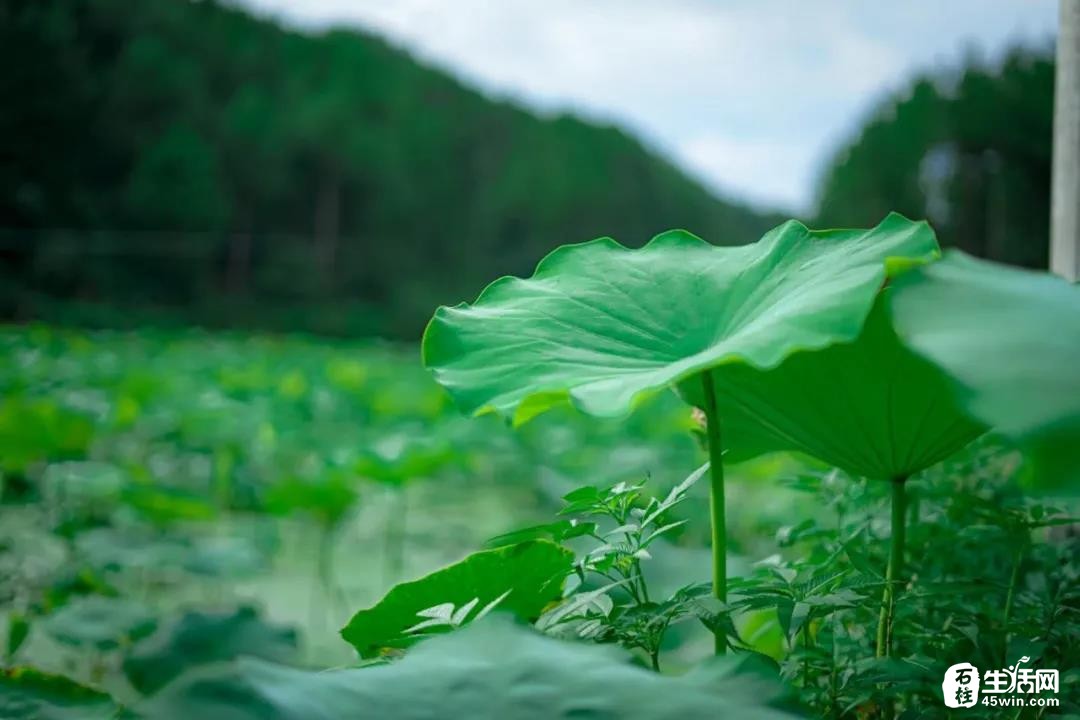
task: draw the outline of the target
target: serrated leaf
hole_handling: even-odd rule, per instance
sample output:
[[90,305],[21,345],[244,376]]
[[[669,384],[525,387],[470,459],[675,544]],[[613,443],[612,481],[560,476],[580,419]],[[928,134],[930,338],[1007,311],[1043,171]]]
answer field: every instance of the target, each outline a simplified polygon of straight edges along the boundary
[[670,523],[659,528],[651,533],[642,541],[641,545],[642,549],[647,548],[652,542],[660,537],[664,534],[684,525],[689,521],[686,520],[681,520],[676,522]]
[[588,534],[591,529],[595,529],[595,523],[574,523],[568,520],[563,520],[550,523],[528,527],[506,533],[492,538],[487,541],[486,546],[493,548],[519,544],[524,542],[542,539],[549,539],[557,542],[584,534]]
[[630,579],[622,579],[590,591],[574,594],[561,604],[545,613],[537,622],[536,626],[543,630],[547,630],[561,623],[575,618],[578,614],[587,613],[589,609],[595,608],[605,615],[609,613],[613,605],[612,599],[607,594],[612,590],[630,583]]
[[797,635],[809,619],[812,611],[811,605],[801,601],[794,603],[790,614],[787,618],[787,634],[789,639]]
[[706,462],[681,482],[672,488],[663,501],[657,502],[654,498],[649,511],[641,522],[642,526],[648,525],[655,521],[659,516],[684,500],[689,489],[701,479],[709,469],[710,465]]

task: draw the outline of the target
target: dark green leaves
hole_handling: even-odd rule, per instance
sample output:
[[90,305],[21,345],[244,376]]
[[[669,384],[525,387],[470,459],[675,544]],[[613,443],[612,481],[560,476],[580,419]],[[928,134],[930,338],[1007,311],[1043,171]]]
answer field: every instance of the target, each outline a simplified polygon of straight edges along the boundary
[[[712,371],[728,460],[736,461],[776,450],[799,450],[857,476],[879,479],[907,477],[947,457],[983,432],[985,427],[967,417],[953,399],[946,375],[904,347],[893,332],[885,303],[881,299],[874,306],[859,337],[854,342],[837,344],[819,351],[795,353],[774,369],[761,370],[742,364],[726,364]],[[692,403],[701,407],[700,383],[689,381],[679,388]]]
[[164,690],[141,710],[157,720],[212,718],[216,720],[337,720],[354,717],[417,720],[435,718],[468,718],[472,720],[540,720],[598,718],[629,720],[685,720],[689,718],[727,718],[742,720],[777,720],[792,716],[764,705],[775,691],[764,679],[729,673],[729,666],[710,666],[680,677],[663,676],[626,663],[626,655],[610,647],[561,642],[493,617],[457,632],[423,642],[398,662],[356,670],[313,672],[289,669],[256,661],[243,661],[191,673]]
[[374,607],[357,612],[342,631],[342,636],[363,656],[370,656],[385,648],[403,648],[429,634],[443,632],[460,626],[497,608],[525,619],[536,619],[548,603],[560,597],[563,580],[572,569],[573,552],[547,541],[536,541],[476,553],[455,564],[417,580],[397,585]]
[[125,659],[123,670],[134,687],[145,694],[156,691],[190,667],[245,656],[287,663],[296,655],[297,635],[292,629],[274,627],[260,620],[252,608],[242,607],[231,613],[215,614],[195,612],[186,613],[168,630],[144,641]]
[[117,598],[92,595],[76,599],[45,619],[41,624],[42,629],[56,640],[65,644],[92,648],[100,651],[111,650],[151,634],[156,626],[156,618],[147,608],[136,602]]
[[939,262],[899,278],[892,304],[898,334],[917,352],[943,368],[953,380],[958,400],[970,414],[1018,442],[1026,452],[1042,485],[1080,484],[1080,288],[1053,276],[1004,267],[955,252]]
[[104,720],[116,717],[119,709],[109,696],[77,684],[63,677],[46,674],[29,668],[0,669],[0,718],[7,720]]
[[607,238],[557,249],[540,263],[532,279],[503,278],[490,285],[473,305],[438,309],[425,334],[423,352],[426,364],[466,412],[493,410],[522,422],[552,406],[568,400],[587,413],[603,416],[623,415],[645,395],[723,363],[743,363],[760,368],[774,367],[795,351],[819,348],[855,339],[883,281],[897,266],[927,261],[937,254],[937,245],[929,226],[892,215],[872,230],[811,231],[793,220],[777,228],[753,245],[717,248],[682,230],[661,234],[640,250],[630,250]]

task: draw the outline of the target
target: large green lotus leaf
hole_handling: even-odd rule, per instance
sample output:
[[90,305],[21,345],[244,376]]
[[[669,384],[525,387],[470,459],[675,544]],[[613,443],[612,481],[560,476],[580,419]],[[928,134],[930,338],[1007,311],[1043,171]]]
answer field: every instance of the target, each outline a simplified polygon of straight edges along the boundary
[[567,399],[589,415],[621,416],[647,394],[722,363],[743,362],[761,368],[772,368],[796,350],[815,349],[856,338],[881,283],[899,267],[926,261],[938,253],[932,229],[893,214],[872,230],[811,231],[793,220],[777,227],[755,244],[718,248],[684,231],[665,232],[639,250],[630,250],[607,238],[559,248],[543,259],[530,279],[502,278],[490,285],[473,304],[439,308],[424,334],[423,360],[466,412],[494,410],[520,422]]
[[549,541],[536,541],[472,554],[463,560],[417,580],[396,585],[376,606],[357,612],[341,632],[344,639],[354,646],[362,656],[370,656],[386,648],[403,648],[432,633],[444,632],[477,618],[493,606],[527,620],[537,618],[548,603],[560,597],[563,581],[571,571],[574,558],[573,552]]
[[898,334],[916,351],[943,368],[953,378],[957,398],[971,414],[1020,444],[1030,462],[1033,480],[1043,487],[1080,486],[1080,287],[1048,274],[1016,269],[976,259],[959,252],[951,252],[940,262],[904,276],[897,282],[891,306]]
[[118,717],[119,709],[109,696],[78,684],[64,677],[46,674],[30,668],[0,669],[0,718],[7,720],[104,720]]
[[715,664],[682,676],[665,676],[630,664],[626,653],[614,647],[555,640],[493,616],[459,631],[423,642],[398,662],[366,668],[316,672],[293,669],[247,659],[185,674],[139,709],[154,720],[189,720],[196,717],[218,720],[340,720],[344,718],[392,718],[396,720],[429,720],[433,718],[467,718],[471,720],[541,720],[618,718],[622,720],[685,720],[692,718],[743,720],[780,720],[794,716],[763,704],[775,695],[775,687],[764,678],[734,671],[733,662]]
[[281,663],[293,660],[297,650],[297,638],[294,629],[274,626],[262,621],[252,607],[242,607],[233,612],[220,614],[196,612],[187,613],[168,629],[140,642],[124,660],[123,671],[131,683],[140,693],[149,694],[159,689],[189,668],[248,655]]
[[[859,337],[853,342],[833,345],[819,351],[795,353],[774,369],[762,370],[739,364],[725,364],[712,371],[726,459],[736,461],[778,450],[798,450],[859,476],[884,479],[909,476],[947,457],[985,431],[985,427],[969,418],[954,400],[944,373],[903,346],[892,327],[885,298],[891,290],[885,289],[875,303]],[[693,404],[702,407],[701,383],[685,382],[679,391]]]

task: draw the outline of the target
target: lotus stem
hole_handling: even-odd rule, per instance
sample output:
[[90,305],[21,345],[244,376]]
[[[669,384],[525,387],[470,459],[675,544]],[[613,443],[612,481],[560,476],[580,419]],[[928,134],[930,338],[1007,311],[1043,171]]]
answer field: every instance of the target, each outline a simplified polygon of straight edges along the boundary
[[1008,645],[1010,637],[1009,627],[1017,586],[1019,581],[1020,571],[1026,545],[1022,544],[1017,550],[1014,557],[1005,602],[1002,620],[1002,629],[1004,636],[1004,642],[1003,657],[1007,664],[1008,649]]
[[900,579],[903,573],[903,564],[906,534],[906,515],[907,511],[906,476],[892,479],[891,514],[891,537],[890,554],[886,571],[886,579],[876,638],[876,657],[889,657],[892,652],[892,644],[895,603],[901,588]]
[[386,488],[390,497],[384,522],[385,535],[384,552],[384,582],[388,585],[392,585],[400,580],[404,570],[406,531],[408,505],[405,484],[398,488],[390,487]]
[[339,527],[339,523],[332,521],[321,521],[320,525],[321,533],[317,556],[317,564],[319,581],[327,607],[331,614],[340,609],[347,608],[343,591],[338,585],[335,572],[334,555]]
[[[726,526],[724,472],[722,458],[721,430],[714,385],[711,370],[706,370],[702,375],[706,424],[706,434],[710,465],[710,507],[713,583],[714,595],[724,604],[727,600],[727,567]],[[715,640],[715,654],[720,655],[725,654],[727,650],[726,632],[721,628],[715,628],[714,632]]]

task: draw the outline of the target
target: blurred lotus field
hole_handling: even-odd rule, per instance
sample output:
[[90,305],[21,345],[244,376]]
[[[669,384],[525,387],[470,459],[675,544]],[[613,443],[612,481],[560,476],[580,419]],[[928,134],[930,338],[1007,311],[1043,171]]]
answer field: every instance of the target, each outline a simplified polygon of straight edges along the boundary
[[[465,418],[421,367],[416,347],[242,334],[86,332],[31,326],[0,331],[0,455],[4,486],[0,508],[0,597],[9,657],[127,695],[121,663],[148,651],[179,620],[202,627],[222,622],[272,657],[323,667],[351,662],[356,654],[337,634],[355,610],[373,604],[394,584],[456,561],[500,533],[551,518],[562,495],[579,485],[645,481],[659,491],[679,481],[702,462],[690,410],[673,396],[657,397],[626,422],[589,420],[570,411],[549,413],[514,431],[493,417]],[[741,554],[768,554],[781,517],[789,518],[797,495],[772,489],[767,494],[738,479],[773,474],[794,462],[775,458],[741,466],[732,489],[734,507],[753,507],[732,517],[733,543]],[[707,513],[702,486],[680,511],[696,520],[653,551],[664,559],[648,567],[660,589],[673,589],[707,576]],[[231,652],[218,641],[215,652]]]
[[[499,646],[561,689],[579,681],[582,693],[652,717],[632,688],[652,675],[613,661],[611,654],[515,633],[494,621],[427,642],[379,674],[329,674],[310,671],[386,662],[364,657],[339,634],[357,611],[378,607],[422,575],[432,593],[432,572],[514,537],[541,537],[583,497],[652,496],[688,495],[667,515],[674,524],[641,555],[641,570],[655,599],[651,612],[694,605],[693,592],[707,592],[710,562],[707,486],[683,481],[704,463],[698,418],[672,393],[656,395],[626,419],[602,420],[555,408],[514,429],[492,415],[466,418],[422,367],[416,346],[241,333],[89,331],[27,325],[0,329],[0,464],[0,650],[9,669],[0,678],[0,717],[122,717],[132,707],[143,717],[184,717],[203,701],[213,717],[263,717],[252,685],[267,694],[283,682],[282,706],[301,718],[307,692],[333,702],[333,683],[349,679],[349,707],[415,708],[416,713],[453,695],[457,674],[491,666],[475,676],[500,688]],[[935,704],[937,653],[995,659],[1003,652],[1073,659],[1078,570],[1072,534],[1062,505],[1025,496],[1016,481],[1017,455],[981,441],[911,480],[912,554],[919,566],[899,619],[915,652],[902,661],[863,659],[875,625],[888,528],[887,486],[780,453],[728,467],[728,569],[743,605],[734,621],[751,659],[756,656],[804,689],[803,702],[828,716],[830,706],[852,716],[898,687]],[[689,678],[688,708],[728,698],[742,713],[760,703],[742,675],[721,681],[701,672],[714,648],[707,624],[686,617],[665,626],[657,656],[671,688]],[[564,544],[583,558],[606,551],[588,538],[568,536]],[[424,703],[413,702],[419,676],[441,684]],[[574,585],[569,577],[565,592],[586,599],[612,586]],[[226,674],[219,689],[198,685],[201,669]],[[615,692],[598,679],[608,672],[628,673]]]

